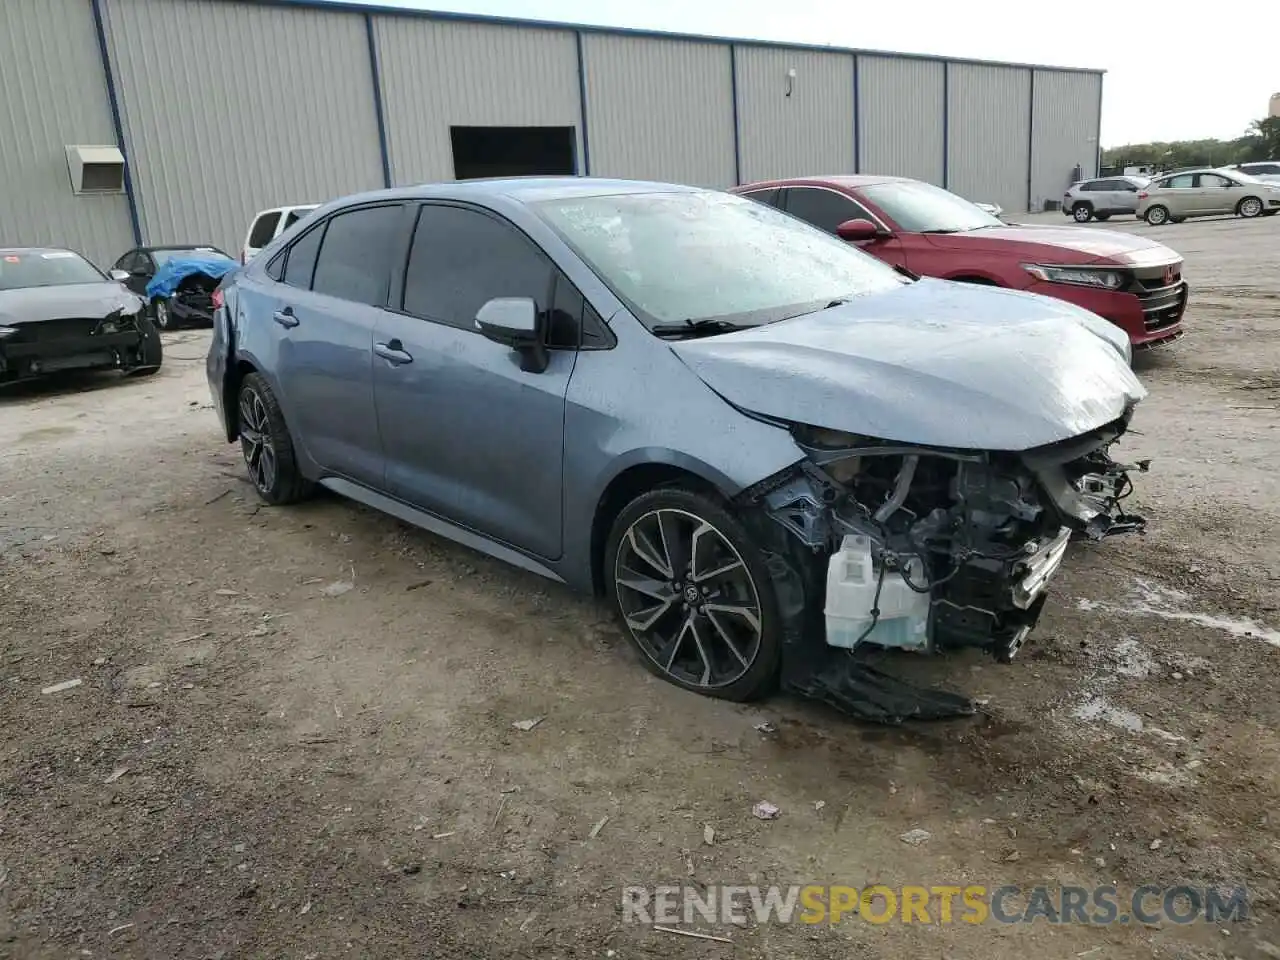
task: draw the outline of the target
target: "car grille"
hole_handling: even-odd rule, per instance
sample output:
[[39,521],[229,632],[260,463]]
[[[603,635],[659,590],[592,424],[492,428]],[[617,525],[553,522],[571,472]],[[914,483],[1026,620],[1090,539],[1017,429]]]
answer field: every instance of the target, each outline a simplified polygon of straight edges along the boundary
[[[117,317],[107,319],[97,318],[59,318],[17,325],[17,332],[5,340],[9,343],[45,343],[90,337],[103,333],[107,334],[123,332],[134,329],[132,317]],[[104,329],[104,324],[114,324],[115,331]]]
[[1150,332],[1177,324],[1185,311],[1188,288],[1181,276],[1179,263],[1170,277],[1166,276],[1164,267],[1146,268],[1138,271],[1130,291],[1137,295],[1142,307],[1145,328]]

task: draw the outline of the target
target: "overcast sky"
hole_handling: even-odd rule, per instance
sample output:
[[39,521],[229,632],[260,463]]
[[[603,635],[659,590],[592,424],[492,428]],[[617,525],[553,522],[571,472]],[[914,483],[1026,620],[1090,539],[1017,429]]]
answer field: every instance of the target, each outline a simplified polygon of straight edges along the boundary
[[1102,132],[1103,146],[1145,141],[1239,136],[1253,120],[1266,116],[1269,95],[1280,90],[1280,4],[1274,0],[1235,0],[1228,4],[1056,4],[985,0],[911,0],[868,4],[837,0],[430,0],[355,0],[386,6],[405,6],[493,15],[988,59],[1105,69]]

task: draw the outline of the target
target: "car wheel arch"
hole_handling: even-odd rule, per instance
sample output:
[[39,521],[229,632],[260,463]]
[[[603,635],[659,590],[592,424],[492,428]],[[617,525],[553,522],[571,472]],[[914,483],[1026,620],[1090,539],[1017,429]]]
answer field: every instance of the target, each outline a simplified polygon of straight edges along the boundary
[[971,272],[960,273],[946,277],[947,280],[954,282],[990,286],[1006,286],[1001,280],[989,275]]
[[728,490],[724,477],[716,477],[710,468],[673,452],[667,457],[651,453],[645,460],[627,465],[615,473],[605,485],[597,501],[592,520],[590,546],[591,581],[593,593],[602,598],[606,591],[603,573],[605,548],[615,519],[636,497],[655,489],[673,486],[712,496],[727,502],[734,491]]

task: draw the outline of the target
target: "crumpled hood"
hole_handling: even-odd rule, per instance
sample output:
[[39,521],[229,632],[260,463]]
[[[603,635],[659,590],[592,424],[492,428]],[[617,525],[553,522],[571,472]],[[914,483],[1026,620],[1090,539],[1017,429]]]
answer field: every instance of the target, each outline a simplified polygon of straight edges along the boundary
[[1113,421],[1147,394],[1124,357],[1125,335],[1102,319],[1063,301],[1025,293],[925,279],[887,293],[861,296],[842,306],[740,332],[672,343],[672,350],[712,389],[738,407],[774,418],[904,443],[967,449],[1018,451],[1078,436]]
[[978,248],[989,246],[994,250],[1010,251],[1010,243],[1039,246],[1039,251],[1027,249],[1026,258],[1035,262],[1080,264],[1104,261],[1133,266],[1144,266],[1179,262],[1182,258],[1177,252],[1160,243],[1141,236],[1110,230],[1067,225],[1056,226],[1011,224],[952,234],[928,235],[934,245],[946,249],[973,251]]
[[126,314],[135,312],[143,306],[142,300],[115,281],[105,281],[101,283],[76,284],[8,290],[0,291],[0,325],[11,326],[54,319],[77,318],[101,318],[120,309]]

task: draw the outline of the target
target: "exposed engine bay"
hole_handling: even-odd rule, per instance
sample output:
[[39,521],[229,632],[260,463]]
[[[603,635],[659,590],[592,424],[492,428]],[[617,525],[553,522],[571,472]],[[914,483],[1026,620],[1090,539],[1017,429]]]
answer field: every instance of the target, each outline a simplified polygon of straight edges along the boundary
[[175,319],[184,322],[211,324],[214,309],[212,296],[221,279],[204,273],[194,273],[179,281],[171,300],[171,309]]
[[[1108,450],[1127,428],[1128,415],[1106,426],[1070,440],[1016,453],[922,448],[810,427],[794,427],[793,434],[808,458],[793,469],[747,491],[771,521],[788,533],[790,564],[803,566],[808,597],[825,596],[825,640],[830,649],[895,648],[927,652],[977,646],[1006,663],[1017,654],[1041,614],[1049,581],[1060,566],[1073,536],[1095,539],[1144,527],[1144,519],[1124,512],[1121,503],[1131,490],[1130,471],[1146,471],[1148,463],[1129,465],[1114,462]],[[911,704],[910,687],[880,676],[896,706],[888,707],[860,687],[853,707],[829,679],[792,670],[792,686],[862,716],[880,719],[973,712],[967,699],[918,691],[944,700]],[[811,616],[804,629],[811,638],[817,627]],[[865,671],[852,682],[865,685],[870,675]]]

